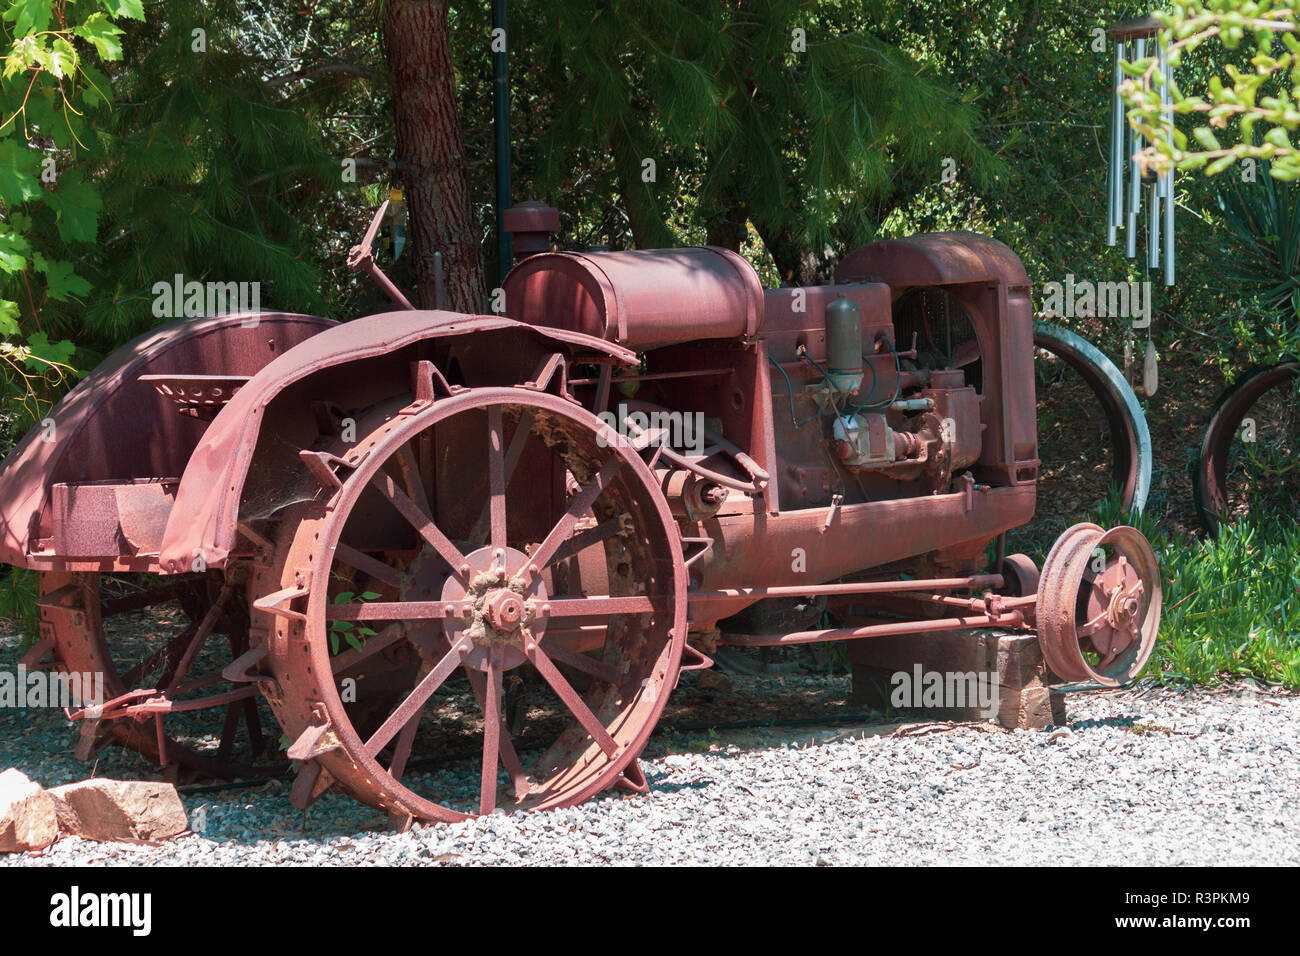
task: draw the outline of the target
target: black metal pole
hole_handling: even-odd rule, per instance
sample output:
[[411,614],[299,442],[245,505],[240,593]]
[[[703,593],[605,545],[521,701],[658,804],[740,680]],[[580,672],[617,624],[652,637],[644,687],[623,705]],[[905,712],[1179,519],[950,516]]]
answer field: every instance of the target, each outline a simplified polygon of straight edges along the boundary
[[498,28],[506,41],[500,44],[501,49],[493,51],[494,71],[494,102],[496,189],[496,223],[498,242],[498,280],[502,282],[512,263],[512,237],[505,231],[504,212],[510,205],[510,156],[509,101],[506,20],[507,0],[492,0],[494,39]]

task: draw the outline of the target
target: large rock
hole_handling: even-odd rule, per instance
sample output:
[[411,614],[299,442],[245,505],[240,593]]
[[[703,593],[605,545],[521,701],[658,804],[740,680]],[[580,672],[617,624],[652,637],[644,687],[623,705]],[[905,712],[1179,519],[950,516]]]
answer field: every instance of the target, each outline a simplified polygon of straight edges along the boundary
[[0,773],[0,852],[21,852],[42,849],[53,843],[59,835],[55,803],[47,791],[17,770],[12,768]]
[[149,842],[167,839],[183,832],[188,828],[186,812],[174,786],[164,782],[128,781],[95,778],[55,788],[48,791],[55,804],[59,827],[63,832],[102,842]]

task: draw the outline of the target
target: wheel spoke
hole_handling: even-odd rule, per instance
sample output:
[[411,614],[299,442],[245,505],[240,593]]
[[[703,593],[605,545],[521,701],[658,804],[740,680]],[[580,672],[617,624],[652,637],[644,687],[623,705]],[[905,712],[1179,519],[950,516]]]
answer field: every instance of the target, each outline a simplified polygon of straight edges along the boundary
[[548,652],[552,658],[603,682],[617,686],[620,682],[619,674],[610,665],[557,643],[548,643]]
[[621,514],[581,531],[565,540],[552,557],[552,563],[558,562],[578,554],[588,548],[600,543],[631,526],[630,521],[626,520],[627,516]]
[[145,676],[152,673],[165,659],[170,665],[166,673],[166,678],[158,683],[165,685],[170,682],[170,675],[174,666],[178,662],[181,651],[193,638],[197,625],[192,623],[167,643],[154,651],[130,668],[122,677],[122,684],[128,690],[134,689],[136,684]]
[[490,815],[496,807],[497,774],[502,726],[501,714],[503,693],[502,676],[499,647],[494,646],[488,655],[484,707],[483,743],[480,796],[480,815]]
[[619,747],[599,720],[534,639],[527,634],[524,639],[524,653],[581,725],[596,742],[607,756],[612,757],[618,753]]
[[[516,797],[520,800],[529,793],[530,786],[507,727],[504,708],[500,708],[499,716],[500,732],[499,743],[501,762],[511,777]],[[466,668],[470,683],[480,707],[486,715],[486,679],[483,673],[472,668]]]
[[426,705],[421,705],[402,728],[398,736],[394,749],[394,755],[389,767],[390,774],[398,781],[402,778]]
[[470,642],[463,637],[456,641],[434,668],[418,683],[411,693],[375,732],[366,743],[366,751],[374,758],[427,701],[437,689],[460,664],[464,654],[469,650]]
[[1108,617],[1108,611],[1103,611],[1084,624],[1076,628],[1076,635],[1081,638],[1089,636],[1107,623]]
[[440,619],[461,614],[467,603],[462,601],[441,602],[437,601],[411,601],[377,602],[326,605],[325,614],[326,621],[409,620]]
[[177,583],[144,590],[120,597],[105,599],[101,601],[101,618],[105,619],[167,602],[183,595],[186,589],[186,583]]
[[419,465],[409,443],[401,446],[397,453],[397,459],[408,494],[419,509],[426,514],[432,514],[432,509],[421,476]]
[[335,556],[337,560],[356,570],[364,573],[396,589],[401,587],[401,576],[398,570],[351,546],[341,542],[335,548]]
[[232,594],[232,588],[228,584],[223,586],[219,595],[200,622],[190,643],[166,686],[164,693],[169,694],[176,692],[178,685],[188,672],[198,654],[210,636],[221,614],[225,604]]
[[530,563],[540,570],[548,565],[561,545],[569,535],[577,521],[592,505],[611,480],[623,463],[622,459],[616,455],[608,459],[597,474],[572,500],[564,515],[535,550],[530,555]]
[[430,514],[421,510],[410,497],[398,487],[392,477],[380,469],[370,478],[371,483],[398,511],[429,545],[442,556],[458,579],[467,584],[461,567],[466,563],[465,557],[437,526]]
[[488,441],[490,500],[490,539],[492,548],[505,548],[507,541],[506,512],[505,493],[506,489],[503,424],[501,406],[493,405],[488,409],[489,429]]
[[605,596],[565,598],[551,598],[546,601],[550,608],[549,617],[554,619],[648,613],[655,611],[655,606],[650,597],[642,595],[613,597]]
[[331,670],[335,675],[344,673],[366,659],[386,649],[406,636],[406,627],[400,623],[394,623],[386,627],[378,634],[365,641],[361,648],[350,648],[331,658]]
[[[510,444],[504,455],[503,480],[503,489],[509,486],[528,436],[531,432],[533,414],[532,410],[525,410],[521,416],[512,436]],[[483,506],[468,539],[472,546],[482,546],[488,526],[492,501],[491,497]],[[493,406],[495,410],[500,406]]]

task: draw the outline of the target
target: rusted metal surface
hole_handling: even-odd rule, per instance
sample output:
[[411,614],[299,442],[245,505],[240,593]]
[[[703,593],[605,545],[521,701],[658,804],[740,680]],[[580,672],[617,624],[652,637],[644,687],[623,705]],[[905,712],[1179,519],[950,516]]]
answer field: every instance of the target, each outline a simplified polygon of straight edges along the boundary
[[752,266],[735,252],[714,246],[625,252],[545,253],[529,256],[513,269],[504,283],[507,315],[531,324],[570,329],[636,349],[704,339],[745,338],[756,334],[762,315],[762,287]]
[[[282,313],[263,313],[255,318],[239,315],[183,320],[159,327],[118,350],[80,381],[47,417],[48,424],[38,425],[9,453],[0,472],[0,561],[34,569],[62,568],[74,556],[55,547],[56,535],[102,539],[117,534],[113,508],[105,497],[95,506],[105,525],[93,532],[80,519],[70,532],[55,527],[53,488],[65,484],[72,499],[78,486],[97,483],[130,487],[137,481],[155,483],[178,480],[204,434],[204,421],[177,414],[176,406],[143,377],[162,374],[183,376],[194,373],[251,376],[272,360],[335,323],[327,319]],[[127,553],[114,548],[110,556],[88,565],[86,569],[149,569],[155,560],[146,548]]]
[[1149,657],[1155,643],[1162,602],[1162,586],[1156,558],[1145,538],[1132,527],[1122,526],[1106,530],[1088,523],[1072,526],[1063,534],[1045,560],[1036,611],[1040,641],[1048,667],[1067,681],[1092,681],[1105,686],[1119,686],[1131,680]]
[[[389,204],[386,199],[376,213],[361,243],[351,248],[347,260],[349,270],[365,272],[391,300],[401,308],[410,310],[415,308],[407,298],[377,265],[374,260],[372,246]],[[442,279],[439,272],[439,284]]]
[[[517,387],[470,390],[431,404],[395,422],[381,409],[359,423],[357,448],[365,461],[329,494],[330,507],[287,523],[271,564],[258,567],[258,575],[296,594],[292,602],[264,606],[272,619],[269,664],[283,693],[272,705],[291,737],[320,736],[326,726],[337,745],[310,757],[339,785],[368,803],[423,819],[462,820],[466,811],[442,804],[419,783],[403,779],[417,726],[437,687],[465,671],[483,712],[482,782],[477,810],[487,813],[499,804],[536,809],[571,804],[615,783],[643,747],[674,683],[685,640],[685,565],[672,521],[648,466],[625,438],[601,448],[594,416],[565,399]],[[349,707],[331,677],[345,673],[318,635],[355,615],[401,629],[414,657],[389,668],[405,675],[384,714],[365,714]],[[502,675],[530,668],[553,690],[572,723],[530,775],[525,773],[503,720]],[[462,496],[422,484],[419,473],[384,468],[409,448],[415,457],[426,440],[435,459],[446,441],[483,462],[490,521],[476,533],[477,502],[468,510]],[[607,575],[583,574],[581,591],[572,577],[559,574],[558,548],[585,513],[599,516],[629,515],[632,526],[591,544]],[[372,562],[357,561],[369,494],[392,503],[391,548],[369,548]],[[603,657],[587,659],[552,631],[584,616],[604,619]],[[333,601],[336,590],[365,585],[378,596],[358,613]],[[536,479],[567,470],[582,488],[570,499],[554,484],[548,501]],[[381,635],[346,666],[364,661],[369,673],[387,646]],[[577,690],[556,664],[574,666],[594,679],[584,693]],[[401,558],[403,538],[414,538],[420,552],[411,560]],[[497,794],[498,761],[512,781],[506,794]],[[308,670],[296,647],[310,647]],[[375,696],[361,684],[356,699]]]
[[530,200],[515,205],[504,211],[502,220],[504,231],[512,235],[512,255],[516,261],[551,249],[550,234],[560,229],[559,210],[542,203]]
[[[136,750],[160,764],[172,763],[213,776],[233,776],[250,771],[252,757],[260,754],[265,741],[248,688],[192,699],[175,699],[199,688],[217,684],[221,675],[208,675],[186,682],[198,648],[219,625],[228,633],[233,654],[247,647],[247,616],[227,617],[233,596],[228,590],[210,604],[202,579],[187,579],[181,584],[168,584],[151,575],[130,575],[137,587],[123,597],[107,598],[102,591],[102,575],[96,572],[41,572],[39,608],[41,634],[51,645],[57,669],[70,673],[103,675],[103,700],[76,700],[68,717],[82,722],[81,759],[90,759],[110,741]],[[123,650],[110,647],[105,622],[119,615],[168,604],[181,596],[199,618],[168,640],[161,638],[151,643],[127,668],[117,666]],[[150,726],[141,722],[147,717],[175,711],[225,707],[228,715],[243,720],[252,754],[236,760],[232,749],[238,724],[228,718],[216,754],[198,752],[167,736],[160,721]]]
[[[1033,517],[1038,470],[1029,279],[1010,249],[993,240],[959,232],[872,244],[847,255],[831,285],[762,291],[753,269],[732,251],[708,248],[607,253],[544,253],[555,211],[527,204],[506,214],[525,255],[505,281],[507,318],[407,309],[336,324],[290,316],[246,335],[236,319],[192,323],[115,355],[55,411],[71,446],[36,449],[30,436],[1,473],[6,556],[42,570],[43,649],[57,665],[112,672],[109,701],[74,712],[88,728],[81,752],[111,736],[155,758],[218,770],[242,721],[255,732],[254,694],[264,696],[302,766],[290,798],[303,807],[334,786],[385,810],[397,826],[511,809],[571,806],[610,786],[646,788],[636,760],[682,670],[703,668],[716,645],[772,646],[993,627],[1037,630],[1047,658],[1061,678],[1113,685],[1131,679],[1150,655],[1160,611],[1159,573],[1149,546],[1132,528],[1074,527],[1058,542],[1042,573],[1024,555],[985,557],[990,544]],[[186,604],[189,625],[119,672],[102,621],[176,597],[196,569],[212,578],[203,600]],[[478,788],[473,803],[456,803],[418,766],[421,753],[472,738]],[[219,753],[193,755],[167,734],[167,715],[205,707],[224,712]],[[127,569],[169,574],[158,592],[104,596],[102,574]],[[230,645],[218,672],[192,673],[218,634]],[[369,253],[373,226],[351,259],[387,288]],[[129,440],[110,449],[127,418]],[[73,468],[68,448],[93,462]]]
[[[543,350],[546,342],[567,352],[588,351],[608,355],[625,364],[635,365],[635,354],[616,346],[559,329],[538,329],[503,318],[411,310],[364,317],[334,327],[271,362],[243,386],[199,440],[182,475],[176,501],[163,540],[160,567],[165,574],[190,572],[197,557],[208,567],[219,567],[235,546],[242,493],[268,408],[282,392],[310,377],[335,369],[345,371],[324,386],[320,397],[339,399],[351,392],[356,401],[375,403],[406,387],[406,375],[397,380],[354,371],[369,359],[401,356],[408,350],[434,339],[479,337],[487,353],[505,349],[521,355]],[[299,407],[289,414],[282,434],[286,442],[307,444],[315,431],[310,408]],[[392,364],[382,366],[382,373],[393,374]]]
[[1111,476],[1120,496],[1119,504],[1123,513],[1142,513],[1150,488],[1154,455],[1148,427],[1137,399],[1122,372],[1093,345],[1068,329],[1043,321],[1035,321],[1034,345],[1051,353],[1071,367],[1086,383],[1105,415],[1110,435]]
[[1210,534],[1217,534],[1221,523],[1235,521],[1232,506],[1228,464],[1234,442],[1241,441],[1243,423],[1255,405],[1271,391],[1292,386],[1300,375],[1300,360],[1291,359],[1275,365],[1251,368],[1238,377],[1236,381],[1218,397],[1209,417],[1193,473],[1194,500],[1201,525]]

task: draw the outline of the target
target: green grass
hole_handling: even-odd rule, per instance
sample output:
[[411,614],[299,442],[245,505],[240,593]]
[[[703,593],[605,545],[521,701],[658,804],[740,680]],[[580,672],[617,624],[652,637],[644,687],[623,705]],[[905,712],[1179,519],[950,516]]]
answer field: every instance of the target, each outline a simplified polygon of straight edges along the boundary
[[1300,526],[1288,517],[1245,521],[1223,528],[1217,538],[1167,537],[1149,520],[1119,514],[1113,501],[1101,508],[1096,522],[1105,527],[1123,523],[1133,524],[1150,539],[1162,566],[1164,606],[1157,647],[1144,673],[1168,684],[1212,684],[1249,677],[1266,684],[1300,690]]

